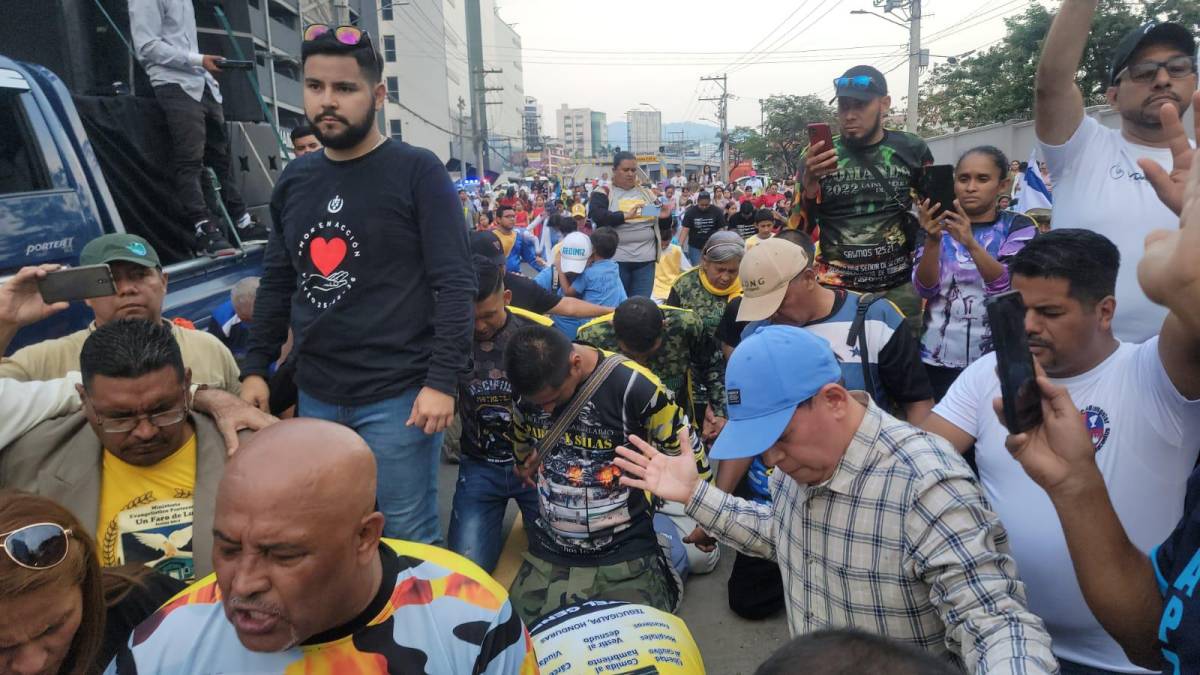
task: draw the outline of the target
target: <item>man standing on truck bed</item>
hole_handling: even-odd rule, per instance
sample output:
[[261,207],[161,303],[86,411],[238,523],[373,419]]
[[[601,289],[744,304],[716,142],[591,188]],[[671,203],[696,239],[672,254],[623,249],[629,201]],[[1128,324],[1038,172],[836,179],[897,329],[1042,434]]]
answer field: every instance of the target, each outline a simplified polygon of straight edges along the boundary
[[234,248],[221,232],[218,219],[206,206],[203,189],[203,167],[206,163],[214,170],[222,186],[220,193],[242,241],[265,238],[265,229],[251,218],[230,175],[229,139],[226,133],[219,87],[213,75],[221,72],[222,57],[199,53],[196,23],[192,0],[128,0],[131,34],[139,63],[145,68],[165,117],[171,140],[173,189],[179,199],[188,224],[194,228],[194,248],[201,254],[218,256],[234,254]]
[[[137,318],[153,322],[164,322],[162,311],[167,288],[167,275],[163,272],[156,250],[144,239],[132,234],[115,233],[101,236],[88,243],[80,253],[80,265],[108,264],[112,273],[117,294],[84,300],[94,313],[95,319],[87,328],[59,338],[45,340],[25,347],[6,358],[0,358],[0,378],[11,378],[22,381],[38,381],[62,378],[69,372],[80,370],[80,354],[85,340],[99,327],[118,319]],[[230,350],[211,334],[167,322],[179,346],[184,364],[191,372],[192,382],[238,394],[240,390],[238,366]],[[21,326],[0,321],[0,355]]]
[[374,117],[383,104],[382,61],[367,35],[354,27],[308,26],[301,49],[305,112],[324,148],[290,163],[275,186],[271,202],[273,231],[269,239],[244,369],[243,398],[266,411],[270,394],[265,375],[292,327],[299,415],[336,421],[357,431],[377,457],[377,497],[388,537],[435,544],[441,537],[437,506],[437,462],[443,431],[453,418],[458,377],[466,369],[472,349],[475,280],[457,193],[441,161],[431,152],[381,135]]

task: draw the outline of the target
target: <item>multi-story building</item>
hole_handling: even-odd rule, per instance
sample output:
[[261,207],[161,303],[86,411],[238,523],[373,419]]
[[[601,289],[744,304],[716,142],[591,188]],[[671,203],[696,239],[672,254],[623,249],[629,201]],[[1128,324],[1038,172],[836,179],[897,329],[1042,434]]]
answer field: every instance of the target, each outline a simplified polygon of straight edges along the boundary
[[[471,82],[468,61],[468,29],[466,19],[466,0],[361,0],[379,3],[380,47],[384,57],[384,73],[389,99],[384,111],[389,135],[428,148],[453,166],[453,159],[477,165],[471,135]],[[487,100],[489,162],[495,170],[515,168],[523,158],[522,135],[524,108],[523,72],[520,35],[498,16],[495,0],[479,0],[480,7],[484,70],[500,70],[486,75],[486,87],[500,87],[499,91],[477,92]]]
[[627,114],[627,128],[626,149],[636,154],[656,154],[662,144],[662,120],[660,111],[629,110]]
[[531,151],[540,149],[543,145],[542,128],[542,107],[534,96],[526,96],[523,114],[523,135],[526,148]]
[[571,108],[565,103],[556,112],[557,130],[568,156],[579,158],[592,158],[603,155],[608,145],[606,114],[586,108]]

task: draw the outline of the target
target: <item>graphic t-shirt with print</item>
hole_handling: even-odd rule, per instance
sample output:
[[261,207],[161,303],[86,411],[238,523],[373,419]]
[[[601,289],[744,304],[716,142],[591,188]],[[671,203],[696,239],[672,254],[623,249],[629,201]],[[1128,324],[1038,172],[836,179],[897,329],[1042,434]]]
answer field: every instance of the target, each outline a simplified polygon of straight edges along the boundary
[[[915,186],[917,172],[922,166],[932,164],[934,159],[928,147],[920,137],[902,131],[886,130],[880,143],[862,148],[849,148],[840,136],[833,138],[838,160],[838,170],[820,180],[820,198],[816,213],[820,230],[817,268],[821,282],[861,291],[881,291],[910,283],[916,224],[909,212],[912,203],[910,189]],[[888,183],[882,187],[863,160],[870,162]]]
[[[966,246],[954,240],[950,233],[943,233],[939,261],[939,282],[937,288],[924,288],[917,279],[914,266],[914,284],[926,303],[921,355],[925,363],[948,368],[963,368],[993,349],[984,302],[986,296],[1008,290],[1010,286],[1007,271],[991,284],[986,284]],[[972,236],[992,257],[1003,264],[1037,234],[1036,225],[1028,216],[1004,210],[995,222],[972,224]],[[923,245],[917,252],[918,262],[924,254]]]
[[532,325],[550,326],[552,322],[548,318],[509,306],[507,323],[489,341],[474,341],[474,368],[460,379],[458,402],[462,424],[461,449],[466,456],[497,465],[510,465],[514,459],[512,441],[512,388],[504,370],[504,353],[511,336],[521,328]]
[[1195,673],[1200,665],[1200,595],[1196,592],[1200,582],[1200,469],[1195,469],[1189,479],[1182,518],[1170,536],[1149,553],[1163,599],[1163,613],[1159,626],[1158,636],[1163,657],[1173,668],[1166,668],[1165,673]]
[[[652,524],[652,506],[645,493],[619,484],[620,470],[614,463],[616,446],[627,444],[627,436],[636,435],[657,447],[663,453],[674,455],[680,452],[678,432],[690,423],[669,393],[648,370],[628,360],[617,366],[566,430],[562,439],[542,457],[537,477],[540,517],[535,525],[527,523],[530,553],[552,564],[597,566],[619,563],[654,553],[658,547]],[[523,461],[552,427],[556,418],[572,404],[568,401],[552,414],[519,399],[514,409],[514,443],[518,461]],[[597,350],[603,360],[613,355]],[[693,445],[700,443],[697,435],[693,435]]]
[[103,451],[101,492],[97,538],[98,552],[102,566],[110,567],[131,563],[140,563],[170,577],[189,581],[195,577],[192,542],[193,536],[193,496],[196,472],[197,442],[194,433],[181,448],[160,462],[151,466],[137,466],[123,461],[107,450]]
[[106,675],[135,675],[139,673],[445,673],[477,673],[483,675],[533,675],[538,672],[532,641],[520,619],[513,611],[504,588],[467,559],[444,549],[412,542],[384,539],[379,547],[383,573],[380,587],[367,608],[351,621],[281,652],[254,652],[244,648],[223,609],[223,599],[214,574],[208,576],[183,591],[136,628],[126,644],[106,670]]

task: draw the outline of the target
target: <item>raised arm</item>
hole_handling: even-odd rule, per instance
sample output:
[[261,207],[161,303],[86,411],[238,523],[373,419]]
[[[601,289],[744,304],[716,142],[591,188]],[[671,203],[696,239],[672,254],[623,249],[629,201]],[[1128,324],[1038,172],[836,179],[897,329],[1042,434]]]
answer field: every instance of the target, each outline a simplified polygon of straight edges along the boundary
[[1076,79],[1097,7],[1097,0],[1063,0],[1046,38],[1036,74],[1035,87],[1035,127],[1037,138],[1048,145],[1061,145],[1071,138],[1084,116],[1084,101]]

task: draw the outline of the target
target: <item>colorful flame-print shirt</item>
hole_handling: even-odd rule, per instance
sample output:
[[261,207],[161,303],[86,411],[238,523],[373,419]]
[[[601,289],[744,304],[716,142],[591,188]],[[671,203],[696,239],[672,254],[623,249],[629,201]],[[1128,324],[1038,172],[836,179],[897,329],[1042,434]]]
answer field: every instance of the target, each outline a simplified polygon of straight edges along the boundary
[[342,675],[409,672],[446,673],[480,673],[490,675],[535,675],[538,671],[532,642],[520,618],[513,611],[504,588],[471,562],[445,549],[405,541],[385,540],[380,547],[384,581],[370,605],[355,620],[279,653],[252,652],[244,647],[226,617],[215,575],[210,575],[181,592],[138,627],[107,669],[105,675],[223,673],[324,673]]

